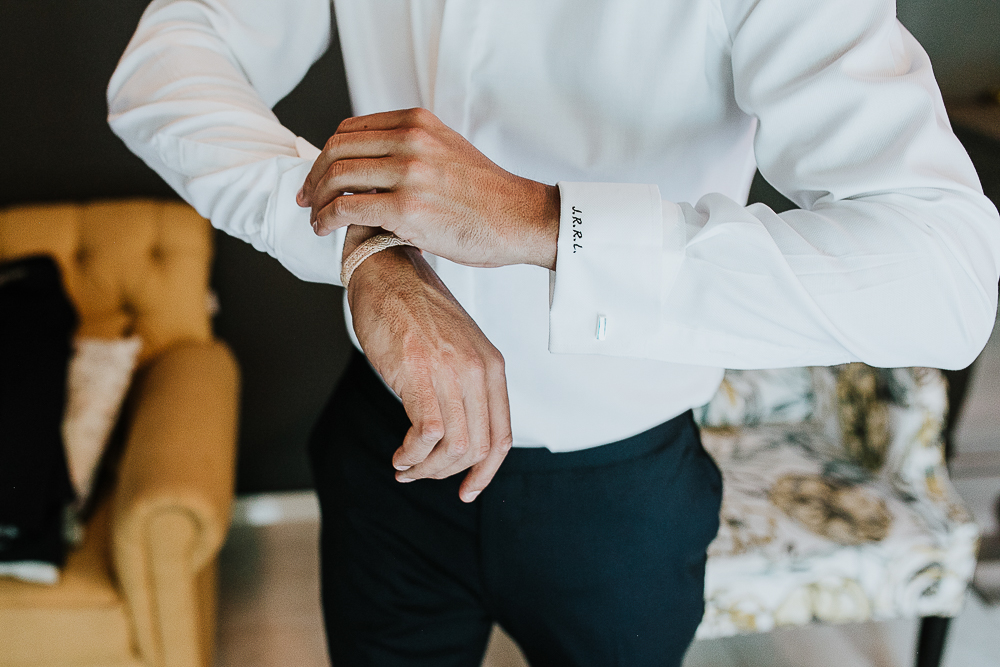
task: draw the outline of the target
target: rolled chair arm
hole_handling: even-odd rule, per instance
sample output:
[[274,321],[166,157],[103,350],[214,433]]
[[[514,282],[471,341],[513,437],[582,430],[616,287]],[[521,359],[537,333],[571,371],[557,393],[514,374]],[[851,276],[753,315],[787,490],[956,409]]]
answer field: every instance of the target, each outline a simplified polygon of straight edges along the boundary
[[151,362],[135,386],[124,455],[119,467],[118,482],[112,504],[111,531],[113,564],[131,615],[141,658],[148,665],[205,665],[215,619],[206,618],[214,591],[201,590],[213,579],[215,557],[224,541],[230,518],[233,493],[239,387],[238,369],[231,353],[221,342],[187,344],[169,349]]

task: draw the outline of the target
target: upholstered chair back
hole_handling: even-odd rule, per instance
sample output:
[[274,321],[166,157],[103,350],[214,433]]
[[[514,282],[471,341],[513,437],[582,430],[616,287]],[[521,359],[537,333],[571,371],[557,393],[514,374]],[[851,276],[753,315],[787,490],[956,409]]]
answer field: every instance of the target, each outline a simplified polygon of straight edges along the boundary
[[[711,638],[815,622],[859,622],[877,619],[950,616],[960,613],[975,566],[980,531],[950,481],[944,462],[941,433],[947,404],[945,379],[939,370],[926,368],[875,368],[855,363],[831,367],[727,371],[719,391],[708,404],[696,409],[705,448],[717,460],[725,479],[719,532],[709,548],[706,570],[706,612],[696,637]],[[924,656],[928,631],[921,633],[920,656]]]
[[814,420],[830,443],[836,443],[836,450],[828,454],[842,471],[854,468],[861,474],[883,478],[899,492],[911,498],[928,498],[927,507],[939,512],[939,520],[971,521],[948,483],[943,450],[943,426],[947,411],[947,383],[942,371],[930,368],[874,368],[858,362],[830,367],[793,368],[769,370],[727,370],[721,387],[710,403],[695,410],[695,418],[703,428],[729,430],[755,426],[793,424]]
[[81,204],[23,205],[0,210],[0,261],[42,253],[54,257],[61,269],[66,289],[80,314],[79,336],[114,338],[137,334],[144,340],[139,366],[167,348],[183,341],[207,342],[211,337],[208,282],[212,249],[210,225],[187,204],[142,199]]

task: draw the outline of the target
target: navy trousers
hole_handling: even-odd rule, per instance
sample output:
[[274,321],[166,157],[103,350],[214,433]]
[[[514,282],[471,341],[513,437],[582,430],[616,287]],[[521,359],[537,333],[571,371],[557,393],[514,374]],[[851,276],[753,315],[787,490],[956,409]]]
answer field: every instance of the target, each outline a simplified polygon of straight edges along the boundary
[[460,478],[396,483],[391,458],[410,424],[401,404],[383,386],[362,355],[356,354],[317,424],[309,448],[322,517],[321,557],[322,596],[329,651],[334,667],[415,665],[476,667],[480,664],[493,622],[499,623],[519,644],[532,666],[679,666],[703,613],[705,550],[718,529],[722,476],[703,448],[690,412],[626,440],[580,451],[554,454],[543,448],[513,448],[489,487],[470,505],[458,500]]

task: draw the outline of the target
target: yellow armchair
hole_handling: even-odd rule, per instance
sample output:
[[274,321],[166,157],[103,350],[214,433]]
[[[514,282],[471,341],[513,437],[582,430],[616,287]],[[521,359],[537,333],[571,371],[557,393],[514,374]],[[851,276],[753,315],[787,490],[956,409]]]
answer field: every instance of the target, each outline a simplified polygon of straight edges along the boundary
[[79,205],[22,206],[0,211],[0,260],[48,253],[58,261],[69,293],[80,314],[80,335],[114,338],[137,332],[145,343],[125,415],[126,443],[114,487],[86,526],[84,543],[70,554],[59,584],[52,587],[0,579],[0,667],[210,666],[214,635],[216,558],[229,523],[233,490],[239,379],[235,360],[225,344],[212,338],[207,305],[212,233],[209,224],[186,205],[142,200]]

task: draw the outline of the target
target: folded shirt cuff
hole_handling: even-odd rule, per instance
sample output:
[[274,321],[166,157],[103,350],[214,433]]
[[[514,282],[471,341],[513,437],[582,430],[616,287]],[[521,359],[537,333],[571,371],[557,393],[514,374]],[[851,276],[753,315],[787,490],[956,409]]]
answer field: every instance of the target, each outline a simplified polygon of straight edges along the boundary
[[549,352],[642,356],[659,328],[663,299],[675,277],[682,253],[684,239],[681,211],[675,203],[662,202],[656,185],[560,182],[560,224],[557,247],[556,269],[550,279]]
[[340,271],[346,228],[342,228],[325,237],[316,236],[309,223],[310,209],[297,206],[296,196],[320,151],[299,136],[295,144],[298,157],[304,161],[279,175],[277,185],[269,198],[265,215],[265,227],[270,233],[270,242],[275,258],[298,278],[306,281],[341,285]]

